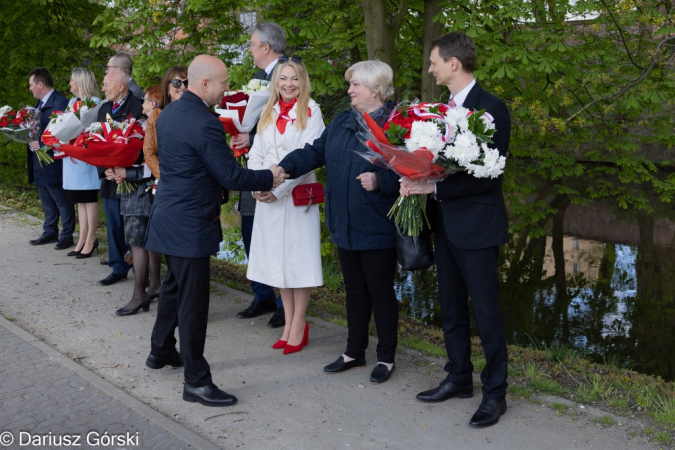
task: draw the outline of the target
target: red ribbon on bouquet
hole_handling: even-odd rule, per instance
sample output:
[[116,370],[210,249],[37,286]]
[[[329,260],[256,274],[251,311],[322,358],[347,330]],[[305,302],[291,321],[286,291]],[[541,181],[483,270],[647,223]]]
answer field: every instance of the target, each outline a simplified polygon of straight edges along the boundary
[[378,142],[366,141],[366,145],[375,152],[383,156],[395,171],[397,173],[412,180],[425,179],[435,176],[440,176],[446,173],[446,169],[439,165],[432,163],[434,155],[425,148],[416,150],[411,152],[396,148],[390,144],[386,136],[383,131],[375,121],[370,117],[368,113],[364,113],[363,116],[372,134]]

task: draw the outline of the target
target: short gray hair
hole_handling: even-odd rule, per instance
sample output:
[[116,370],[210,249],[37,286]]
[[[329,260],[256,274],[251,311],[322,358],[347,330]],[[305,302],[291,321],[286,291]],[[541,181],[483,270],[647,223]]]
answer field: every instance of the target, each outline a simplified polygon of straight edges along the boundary
[[257,31],[261,45],[268,44],[273,52],[279,54],[285,54],[287,45],[286,34],[283,28],[275,22],[267,22],[265,23],[257,24],[254,28],[252,33]]
[[119,53],[115,55],[114,54],[113,58],[114,64],[119,66],[121,70],[128,75],[131,76],[133,67],[133,63],[131,57],[124,53]]
[[359,83],[369,88],[372,93],[378,96],[380,100],[384,103],[394,94],[393,77],[393,71],[391,67],[385,63],[378,60],[369,60],[359,62],[349,67],[345,73],[345,78],[348,82],[354,77]]

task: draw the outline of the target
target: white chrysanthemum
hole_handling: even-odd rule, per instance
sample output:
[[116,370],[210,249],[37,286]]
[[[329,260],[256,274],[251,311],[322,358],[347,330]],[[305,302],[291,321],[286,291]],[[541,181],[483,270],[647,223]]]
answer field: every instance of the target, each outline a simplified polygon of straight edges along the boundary
[[499,176],[503,173],[506,158],[499,154],[498,150],[488,148],[483,155],[482,162],[478,164],[468,164],[466,167],[468,172],[477,178],[495,178]]
[[442,136],[437,124],[433,122],[415,121],[412,125],[410,138],[406,140],[406,146],[408,150],[413,151],[425,147],[435,155],[446,146],[442,139]]
[[449,109],[445,114],[447,120],[451,123],[455,123],[462,118],[466,118],[469,111],[468,109],[461,107],[455,107]]
[[480,158],[481,154],[479,145],[475,141],[475,136],[464,133],[457,136],[453,145],[449,149],[449,157],[457,161],[458,165],[465,166]]

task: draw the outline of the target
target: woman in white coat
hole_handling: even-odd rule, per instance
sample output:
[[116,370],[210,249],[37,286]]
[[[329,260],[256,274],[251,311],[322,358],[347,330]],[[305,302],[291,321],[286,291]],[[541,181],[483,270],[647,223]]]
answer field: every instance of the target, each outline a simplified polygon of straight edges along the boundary
[[[304,318],[312,287],[323,285],[320,249],[320,222],[318,205],[295,207],[291,193],[297,185],[316,182],[315,172],[310,172],[300,178],[287,181],[272,191],[252,193],[258,201],[253,228],[247,276],[250,280],[260,282],[280,289],[286,322],[281,339],[274,344],[272,348],[284,348],[284,355],[300,351],[308,342],[309,327]],[[290,152],[311,142],[320,136],[325,127],[319,107],[310,97],[310,81],[304,66],[298,58],[284,59],[278,63],[271,81],[270,97],[261,115],[256,136],[249,154],[248,169],[267,169],[276,164]]]

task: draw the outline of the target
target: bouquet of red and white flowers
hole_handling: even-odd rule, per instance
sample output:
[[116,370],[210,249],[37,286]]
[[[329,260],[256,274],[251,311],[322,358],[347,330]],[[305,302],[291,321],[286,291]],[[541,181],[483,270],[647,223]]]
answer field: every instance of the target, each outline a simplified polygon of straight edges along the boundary
[[[234,137],[238,137],[239,133],[250,132],[255,126],[269,97],[269,82],[264,80],[253,79],[239,91],[226,92],[221,102],[221,108],[216,107],[215,110],[219,115],[219,120],[223,123],[224,131]],[[246,167],[246,154],[251,150],[247,147],[241,148],[233,149],[234,156],[242,167]]]
[[[136,163],[143,148],[144,131],[143,122],[131,118],[124,122],[114,122],[108,115],[108,120],[104,122],[94,122],[77,137],[73,145],[61,144],[60,151],[69,156],[95,166],[112,168],[117,167],[129,167]],[[135,184],[123,180],[118,186],[117,193],[130,193],[136,189]]]
[[[363,156],[371,162],[390,169],[411,183],[435,183],[458,171],[466,171],[477,178],[494,178],[502,175],[505,164],[505,157],[499,154],[499,150],[490,148],[491,138],[495,132],[494,119],[483,110],[475,111],[439,103],[416,103],[404,102],[394,109],[382,129],[366,113],[357,115],[364,131],[356,135],[369,151]],[[389,216],[395,216],[395,222],[403,234],[417,237],[422,229],[425,217],[423,196],[413,195],[399,198],[390,211]]]
[[6,137],[15,141],[23,143],[28,143],[37,140],[40,135],[40,112],[35,108],[26,106],[15,112],[10,106],[7,105],[0,108],[0,133]]

